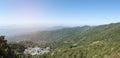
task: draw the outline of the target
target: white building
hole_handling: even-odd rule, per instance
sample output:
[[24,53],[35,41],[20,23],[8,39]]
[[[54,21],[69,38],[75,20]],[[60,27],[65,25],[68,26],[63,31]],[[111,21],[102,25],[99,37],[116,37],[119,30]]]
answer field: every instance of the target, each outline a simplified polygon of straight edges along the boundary
[[33,56],[36,55],[41,55],[47,53],[51,52],[50,51],[50,48],[48,47],[43,49],[38,47],[30,48],[30,47],[26,49],[25,49],[24,53],[27,54],[29,54]]

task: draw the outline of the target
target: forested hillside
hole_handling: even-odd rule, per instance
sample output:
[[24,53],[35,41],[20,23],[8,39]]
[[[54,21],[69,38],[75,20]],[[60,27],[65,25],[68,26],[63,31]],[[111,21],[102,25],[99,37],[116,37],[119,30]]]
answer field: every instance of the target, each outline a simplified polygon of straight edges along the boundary
[[5,40],[4,36],[0,36],[0,58],[22,58],[24,56],[20,56],[22,55],[16,53],[15,50],[14,50],[8,45],[7,40]]
[[58,42],[62,40],[73,39],[71,38],[75,37],[75,35],[89,29],[94,28],[89,26],[84,26],[82,27],[75,27],[71,28],[73,27],[69,28],[65,28],[56,30],[48,31],[41,31],[43,32],[39,31],[41,32],[36,32],[28,34],[17,36],[10,38],[14,41],[21,41],[26,40],[24,41],[28,40],[26,41],[32,41],[38,43],[40,44],[38,45],[51,44],[49,43],[54,43]]
[[[28,40],[26,41],[22,41],[18,43],[20,46],[17,47],[20,47],[22,45],[22,46],[26,47],[25,48],[30,46],[33,45],[31,46],[35,46],[37,45],[41,47],[41,45],[43,45],[47,47],[51,47],[51,49],[50,53],[42,55],[38,55],[33,58],[120,58],[120,23],[112,23],[112,24],[96,26],[92,27],[88,26],[78,27],[68,28],[58,29],[60,30],[45,31],[24,35],[18,36],[16,37],[20,39],[21,40]],[[15,47],[15,43],[13,46],[13,44],[9,44],[10,46]],[[29,42],[29,41],[33,41],[34,42]],[[16,50],[19,49],[19,48],[16,48]],[[36,44],[33,44],[34,43]]]
[[116,24],[103,25],[94,27],[94,28],[80,32],[75,35],[71,38],[66,40],[62,40],[56,44],[57,48],[53,51],[50,53],[46,55],[38,56],[44,58],[44,57],[49,58],[120,58],[120,23],[116,23]]

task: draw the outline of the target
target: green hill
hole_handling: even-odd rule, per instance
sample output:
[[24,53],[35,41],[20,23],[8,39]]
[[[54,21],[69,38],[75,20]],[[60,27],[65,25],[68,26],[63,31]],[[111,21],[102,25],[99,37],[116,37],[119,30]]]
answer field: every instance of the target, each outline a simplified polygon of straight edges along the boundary
[[60,42],[62,40],[72,39],[74,36],[75,35],[81,32],[92,28],[93,27],[88,26],[85,26],[81,27],[77,27],[69,28],[57,29],[59,30],[46,31],[36,32],[28,34],[18,36],[12,37],[12,40],[15,41],[32,41],[36,43],[39,43],[39,45],[43,45],[52,43],[53,44],[57,43],[55,42]]
[[56,43],[57,48],[53,51],[50,53],[46,55],[39,56],[39,57],[54,58],[120,58],[120,23],[117,23],[113,24],[105,25],[97,26],[88,30],[85,30],[81,32],[76,33],[75,35],[70,36],[68,37],[73,37],[65,40],[60,40],[60,41]]
[[120,23],[112,23],[112,24],[96,26],[91,26],[93,27],[89,26],[77,27],[69,28],[65,28],[57,30],[48,31],[36,32],[30,34],[18,36],[14,38],[19,38],[21,40],[27,40],[32,41],[39,44],[40,45],[44,45],[54,47],[54,48],[50,53],[43,55],[37,56],[37,58],[120,58]]

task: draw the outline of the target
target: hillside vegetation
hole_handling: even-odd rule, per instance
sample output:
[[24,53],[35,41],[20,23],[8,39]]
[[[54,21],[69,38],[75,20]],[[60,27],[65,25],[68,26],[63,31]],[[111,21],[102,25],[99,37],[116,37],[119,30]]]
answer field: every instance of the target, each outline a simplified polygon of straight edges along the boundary
[[58,42],[69,39],[74,39],[72,38],[76,36],[76,34],[81,33],[81,32],[89,29],[93,27],[88,26],[84,26],[82,27],[77,27],[69,28],[57,29],[59,30],[46,31],[36,32],[28,34],[18,36],[12,37],[13,41],[31,41],[37,43],[39,43],[39,45],[44,46],[44,45],[48,46],[52,46],[53,45],[57,43],[55,42]]
[[[22,42],[18,43],[23,46],[25,45],[25,48],[30,45],[34,46],[38,44],[38,46],[43,46],[41,47],[45,46],[47,47],[48,45],[51,49],[51,52],[47,54],[35,56],[34,58],[120,58],[120,23],[112,23],[112,24],[96,26],[85,26],[81,27],[65,28],[57,30],[48,31],[36,32],[30,34],[18,36],[14,37],[15,40],[16,38],[22,40]],[[34,42],[29,42],[29,41],[33,41]],[[34,45],[31,43],[35,43]]]
[[115,23],[117,24],[113,24],[105,25],[97,26],[88,30],[85,30],[81,32],[79,32],[76,34],[68,37],[73,37],[71,38],[66,40],[62,40],[56,43],[58,44],[56,44],[57,48],[55,50],[50,53],[46,55],[39,56],[39,57],[44,58],[120,58],[120,23]]
[[23,58],[23,54],[22,56],[19,54],[18,54],[8,45],[7,40],[5,40],[4,36],[0,36],[0,58]]

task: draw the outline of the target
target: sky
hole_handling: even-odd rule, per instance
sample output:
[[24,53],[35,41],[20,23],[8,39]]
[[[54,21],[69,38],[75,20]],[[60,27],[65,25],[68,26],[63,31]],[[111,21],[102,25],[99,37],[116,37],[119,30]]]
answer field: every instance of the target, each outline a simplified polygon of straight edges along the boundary
[[24,26],[74,26],[91,25],[97,25],[113,23],[120,22],[120,0],[0,0],[0,26],[15,26],[19,25]]

